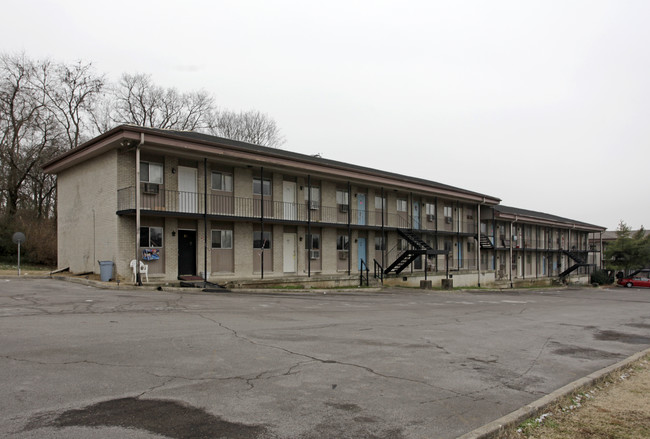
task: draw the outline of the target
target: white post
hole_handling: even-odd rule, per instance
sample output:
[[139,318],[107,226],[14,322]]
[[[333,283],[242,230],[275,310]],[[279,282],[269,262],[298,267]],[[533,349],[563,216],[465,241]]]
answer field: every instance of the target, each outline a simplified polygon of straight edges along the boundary
[[481,285],[481,214],[481,204],[477,204],[477,210],[478,214],[477,215],[477,256],[478,278],[478,287],[482,286]]
[[135,192],[136,214],[136,235],[135,250],[136,272],[136,285],[142,285],[139,261],[140,228],[141,219],[140,216],[140,196],[141,198],[140,189],[140,148],[144,143],[144,133],[141,133],[141,138],[140,142],[136,147],[135,161],[136,171]]

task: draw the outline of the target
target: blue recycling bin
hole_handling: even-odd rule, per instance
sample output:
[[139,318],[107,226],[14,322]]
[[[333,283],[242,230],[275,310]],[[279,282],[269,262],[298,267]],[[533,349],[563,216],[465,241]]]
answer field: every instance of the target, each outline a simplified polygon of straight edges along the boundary
[[98,261],[100,266],[100,280],[103,282],[108,282],[112,278],[113,270],[113,262],[111,261]]

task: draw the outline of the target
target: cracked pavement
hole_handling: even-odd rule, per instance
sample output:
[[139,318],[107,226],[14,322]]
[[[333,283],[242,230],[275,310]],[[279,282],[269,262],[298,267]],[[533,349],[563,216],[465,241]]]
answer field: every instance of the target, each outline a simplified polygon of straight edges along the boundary
[[[498,292],[429,292],[405,289],[386,290],[380,293],[351,293],[323,292],[275,294],[185,294],[155,291],[105,290],[51,279],[0,279],[0,436],[23,438],[61,437],[118,438],[202,437],[325,438],[453,438],[500,417],[568,383],[650,346],[650,292],[638,289],[551,289]],[[178,418],[190,412],[204,425],[196,431]],[[154,414],[166,422],[150,419]]]

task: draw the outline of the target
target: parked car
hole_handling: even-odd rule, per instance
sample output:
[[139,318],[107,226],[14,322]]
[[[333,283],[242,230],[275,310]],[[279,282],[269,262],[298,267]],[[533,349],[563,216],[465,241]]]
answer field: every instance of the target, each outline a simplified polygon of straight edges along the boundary
[[646,270],[640,270],[627,276],[617,275],[617,284],[630,288],[634,286],[635,287],[650,287],[650,273]]

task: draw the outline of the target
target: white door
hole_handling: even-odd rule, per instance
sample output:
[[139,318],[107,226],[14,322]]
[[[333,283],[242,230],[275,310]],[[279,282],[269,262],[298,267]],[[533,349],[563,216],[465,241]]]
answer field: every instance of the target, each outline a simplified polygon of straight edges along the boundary
[[293,273],[297,272],[296,241],[296,233],[284,233],[283,238],[283,271],[286,273]]
[[182,212],[197,213],[197,169],[188,167],[178,166],[178,183],[179,211]]
[[297,220],[296,207],[296,182],[283,181],[283,192],[284,214],[284,220]]

